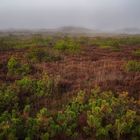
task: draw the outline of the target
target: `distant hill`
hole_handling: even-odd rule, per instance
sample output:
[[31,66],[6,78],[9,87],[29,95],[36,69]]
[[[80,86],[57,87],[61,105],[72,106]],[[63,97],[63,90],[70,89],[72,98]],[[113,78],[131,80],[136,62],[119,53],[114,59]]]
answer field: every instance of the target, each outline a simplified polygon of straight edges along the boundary
[[69,33],[96,33],[99,31],[95,30],[94,30],[82,27],[74,27],[70,26],[67,26],[63,27],[57,29],[58,32]]
[[140,34],[140,28],[124,28],[114,31],[115,33],[128,34]]
[[48,29],[50,28],[35,29],[12,29],[2,30],[2,32],[9,33],[15,33],[13,34],[22,33],[26,34],[29,33],[55,33],[70,34],[81,34],[94,35],[102,32],[98,31],[100,30],[95,30],[82,27],[68,26],[63,26],[65,27],[54,28]]
[[52,34],[52,35],[58,33],[63,34],[80,35],[97,36],[108,36],[119,35],[123,35],[127,34],[129,35],[133,35],[137,34],[140,35],[140,28],[124,28],[116,30],[109,31],[107,30],[103,30],[91,29],[83,27],[67,26],[63,26],[65,27],[53,28],[50,29],[50,28],[33,29],[14,29],[0,30],[0,36],[5,35],[11,34],[18,35],[28,35],[33,34],[40,33],[45,35]]

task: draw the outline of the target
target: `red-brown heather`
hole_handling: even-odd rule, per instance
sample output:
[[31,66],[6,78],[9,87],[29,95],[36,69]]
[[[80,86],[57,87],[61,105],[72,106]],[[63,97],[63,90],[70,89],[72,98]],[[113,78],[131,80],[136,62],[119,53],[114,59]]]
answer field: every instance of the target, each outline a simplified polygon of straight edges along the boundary
[[0,139],[15,140],[40,140],[57,139],[61,140],[70,139],[82,140],[99,139],[123,140],[128,139],[139,139],[140,135],[140,120],[139,122],[140,113],[140,57],[139,53],[140,49],[140,36],[131,36],[97,37],[69,36],[57,35],[32,35],[28,36],[14,36],[0,37]]

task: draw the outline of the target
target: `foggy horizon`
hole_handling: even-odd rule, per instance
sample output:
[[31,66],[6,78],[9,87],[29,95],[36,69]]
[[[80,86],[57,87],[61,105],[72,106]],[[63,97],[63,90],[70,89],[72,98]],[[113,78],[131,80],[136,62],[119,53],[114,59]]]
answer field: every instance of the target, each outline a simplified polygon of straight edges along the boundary
[[0,0],[1,4],[0,5],[0,29],[4,30],[9,29],[46,29],[57,28],[66,26],[83,27],[91,29],[104,30],[114,30],[124,28],[140,28],[140,1],[136,0],[100,0],[75,0],[77,1],[71,0],[50,0],[52,1],[46,0],[10,0],[12,1],[6,0]]

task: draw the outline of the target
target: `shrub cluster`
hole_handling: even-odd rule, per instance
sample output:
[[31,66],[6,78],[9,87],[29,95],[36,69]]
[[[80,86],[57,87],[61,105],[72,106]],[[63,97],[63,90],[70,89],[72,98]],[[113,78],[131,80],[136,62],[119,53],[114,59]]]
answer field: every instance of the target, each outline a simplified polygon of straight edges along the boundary
[[8,74],[13,75],[24,75],[22,76],[29,74],[31,70],[31,68],[29,64],[21,64],[15,57],[11,57],[8,62],[7,66],[8,70]]
[[125,64],[125,70],[129,72],[140,72],[140,62],[133,60],[129,61]]
[[135,55],[136,56],[140,56],[140,49],[138,49],[132,53]]
[[[60,139],[60,135],[68,139],[75,139],[81,136],[81,133],[85,138],[100,139],[110,139],[114,140],[119,139],[117,140],[124,139],[139,139],[140,135],[140,123],[138,111],[136,108],[138,102],[128,97],[126,92],[121,93],[116,97],[111,91],[101,92],[98,88],[91,91],[90,95],[85,94],[85,92],[81,91],[78,94],[76,98],[75,96],[70,103],[64,107],[64,109],[55,113],[51,114],[46,107],[44,107],[38,111],[35,115],[31,115],[33,110],[31,107],[30,102],[23,107],[20,113],[14,107],[11,112],[12,113],[2,110],[0,117],[0,139],[15,140],[19,139],[24,140],[35,140],[40,139],[38,140]],[[19,86],[28,90],[30,89],[29,85],[33,82],[28,79],[23,80],[18,82]],[[11,97],[8,98],[11,100]]]
[[109,46],[113,48],[116,47],[114,48],[119,48],[119,46],[130,45],[140,45],[140,36],[131,36],[127,37],[98,37],[91,39],[89,39],[89,43],[90,45],[103,46]]
[[10,84],[4,84],[0,86],[0,114],[4,112],[2,111],[7,111],[11,112],[13,108],[14,109],[23,109],[24,106],[29,104],[31,105],[36,104],[36,100],[37,101],[41,98],[47,97],[52,95],[55,91],[56,87],[57,89],[57,84],[55,84],[55,81],[49,77],[48,76],[46,73],[44,76],[43,74],[43,78],[39,79],[33,79],[29,77],[26,76],[19,80],[17,80],[9,85]]
[[0,38],[0,51],[5,51],[13,49],[13,44],[9,44],[8,39],[9,38],[5,38],[4,37]]
[[60,55],[57,54],[51,51],[43,49],[44,48],[36,47],[31,47],[28,53],[27,52],[27,57],[31,62],[35,62],[50,61],[56,61],[61,59]]
[[61,40],[57,41],[54,47],[55,49],[65,52],[65,51],[69,52],[74,53],[78,51],[79,51],[80,47],[78,43],[71,39],[66,39],[68,40]]

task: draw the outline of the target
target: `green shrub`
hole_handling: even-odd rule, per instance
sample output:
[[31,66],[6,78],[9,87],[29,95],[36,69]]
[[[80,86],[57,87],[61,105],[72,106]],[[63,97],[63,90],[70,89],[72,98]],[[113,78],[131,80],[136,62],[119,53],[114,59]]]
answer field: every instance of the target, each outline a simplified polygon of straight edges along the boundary
[[8,62],[8,66],[7,64],[8,68],[8,72],[13,74],[14,73],[18,73],[20,65],[18,61],[13,57],[11,57]]
[[129,61],[125,64],[125,70],[129,72],[140,72],[140,62],[133,60]]
[[120,51],[120,46],[118,42],[116,41],[107,41],[99,43],[98,42],[99,47],[103,49],[109,49],[113,51]]
[[20,80],[16,81],[17,86],[19,87],[21,92],[23,91],[24,92],[30,92],[28,91],[32,92],[34,87],[33,85],[33,81],[28,77],[24,77]]
[[29,113],[30,111],[30,105],[26,105],[24,108],[23,112],[25,113]]
[[48,112],[47,108],[42,108],[37,115],[38,120],[42,120],[43,118],[47,118],[48,116]]
[[120,139],[121,135],[128,134],[132,132],[132,128],[133,128],[136,117],[136,112],[132,110],[127,110],[126,114],[125,114],[120,118],[115,120],[114,128],[115,130],[116,136],[118,140]]
[[18,89],[19,94],[23,93],[27,93],[31,95],[33,95],[39,97],[44,97],[50,95],[52,95],[54,90],[56,89],[54,88],[57,88],[53,80],[46,74],[44,74],[42,79],[38,80],[36,79],[32,79],[28,77],[24,77],[21,79],[16,81],[16,85]]
[[32,36],[31,40],[33,45],[36,46],[43,47],[48,46],[49,41],[48,38],[43,37],[41,34],[36,34]]
[[0,51],[7,51],[13,49],[13,44],[11,44],[8,40],[10,39],[7,37],[1,37],[0,40]]
[[119,45],[120,46],[123,46],[128,45],[126,46],[130,45],[128,46],[133,45],[140,45],[140,36],[131,36],[127,37],[97,37],[89,40],[89,44],[91,45],[100,46],[112,46],[110,47],[120,49]]
[[44,133],[46,134],[42,134],[41,139],[42,140],[49,140],[49,133]]
[[28,140],[33,140],[41,135],[39,131],[39,124],[37,119],[36,118],[28,117],[27,121],[25,125],[26,125],[25,130],[26,133],[25,138],[29,138],[26,140],[30,139]]
[[[135,139],[139,138],[140,134],[140,128],[139,111],[136,107],[139,105],[137,101],[130,97],[129,97],[127,92],[123,92],[118,94],[115,94],[110,91],[101,91],[100,88],[93,89],[90,93],[86,94],[85,92],[81,91],[65,106],[63,106],[62,110],[53,112],[46,108],[45,106],[38,109],[35,108],[36,111],[34,111],[31,101],[26,104],[24,104],[22,109],[18,108],[17,110],[11,108],[11,111],[8,110],[10,106],[4,107],[1,102],[5,99],[9,102],[17,102],[14,98],[10,97],[10,101],[6,96],[10,94],[3,95],[5,91],[4,88],[0,90],[3,92],[0,96],[3,96],[4,98],[0,98],[0,102],[2,106],[5,110],[1,110],[0,119],[0,138],[2,139],[25,139],[34,140],[39,139],[43,140],[52,139],[57,139],[61,135],[65,136],[69,139],[81,139],[81,133],[85,137],[92,139],[109,139],[114,140],[118,139],[119,140],[124,138]],[[17,81],[19,85],[24,91],[27,90],[27,94],[31,90],[35,96],[36,86],[36,80],[31,79],[27,77],[19,81]],[[44,75],[42,79],[43,81],[48,80],[48,76]],[[13,108],[15,107],[11,105]]]
[[26,137],[25,140],[31,140],[30,137]]
[[140,49],[138,49],[132,53],[135,55],[136,56],[140,56]]
[[8,62],[7,65],[8,70],[8,74],[13,75],[22,75],[22,76],[26,75],[30,73],[31,69],[29,65],[30,64],[21,64],[15,57],[11,57]]
[[27,54],[27,58],[32,62],[37,62],[48,61],[46,62],[51,61],[56,61],[61,59],[61,57],[57,54],[56,54],[53,52],[49,50],[46,50],[42,48],[37,47],[34,47],[30,48],[29,52]]
[[78,43],[72,40],[60,40],[58,41],[57,41],[54,47],[56,49],[64,52],[65,51],[75,53],[73,52],[78,52],[80,49],[80,47]]
[[16,97],[16,92],[15,94],[13,90],[12,92],[12,88],[11,90],[9,86],[9,89],[8,87],[4,89],[0,89],[0,115],[3,111],[7,110],[11,111],[12,108],[16,108],[17,106],[17,104],[16,104],[18,100],[17,95]]
[[111,49],[113,47],[109,46],[102,46],[104,45],[100,46],[100,48],[105,49]]
[[31,66],[28,64],[21,64],[21,66],[19,70],[20,73],[25,76],[25,75],[30,74],[31,70]]
[[114,135],[115,136],[111,139],[121,139],[123,136],[131,134],[131,135],[133,138],[132,131],[135,128],[133,127],[137,128],[136,121],[137,116],[135,111],[128,109],[129,99],[129,97],[127,97],[127,93],[121,93],[119,97],[115,97],[111,92],[100,92],[96,90],[93,90],[91,95],[89,99],[88,107],[87,112],[87,122],[88,126],[83,128],[87,135],[93,135],[91,134],[95,133],[97,139],[108,139],[110,134]]
[[41,62],[44,58],[45,56],[45,51],[43,49],[36,47],[32,47],[27,55],[28,58],[32,61],[36,62],[37,61]]

